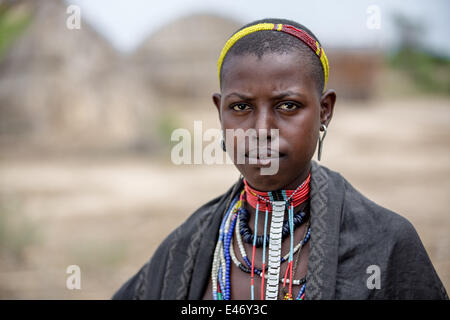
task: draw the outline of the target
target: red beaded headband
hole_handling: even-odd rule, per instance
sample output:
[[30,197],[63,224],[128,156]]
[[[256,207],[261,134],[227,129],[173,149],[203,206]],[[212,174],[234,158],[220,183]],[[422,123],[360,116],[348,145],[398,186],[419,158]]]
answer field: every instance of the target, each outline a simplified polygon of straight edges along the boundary
[[280,31],[291,35],[297,38],[303,42],[314,51],[320,60],[324,71],[324,90],[326,89],[327,81],[328,81],[329,67],[328,60],[322,47],[320,47],[319,43],[315,40],[308,34],[304,31],[297,28],[291,25],[283,24],[264,23],[260,23],[243,29],[234,34],[226,43],[222,51],[217,64],[218,68],[218,72],[219,80],[220,82],[220,77],[221,67],[227,53],[232,46],[240,39],[254,32],[266,30]]

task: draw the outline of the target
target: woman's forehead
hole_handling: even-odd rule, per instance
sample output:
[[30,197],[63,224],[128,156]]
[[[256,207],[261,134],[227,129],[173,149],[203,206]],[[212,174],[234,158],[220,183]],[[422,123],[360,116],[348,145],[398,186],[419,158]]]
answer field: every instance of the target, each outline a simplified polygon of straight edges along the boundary
[[311,70],[307,60],[300,55],[293,52],[291,53],[267,53],[260,57],[251,54],[231,56],[223,70],[222,87],[222,93],[224,96],[232,92],[239,91],[244,93],[263,90],[273,92],[274,94],[289,91],[299,92],[304,94],[308,91],[315,91],[315,85],[314,79],[311,74]]

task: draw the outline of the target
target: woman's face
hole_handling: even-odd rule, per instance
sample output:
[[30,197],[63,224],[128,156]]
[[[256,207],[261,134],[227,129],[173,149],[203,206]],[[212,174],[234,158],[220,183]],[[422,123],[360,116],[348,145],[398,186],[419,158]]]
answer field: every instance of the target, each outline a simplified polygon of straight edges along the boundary
[[[239,163],[236,158],[238,150],[237,139],[226,139],[227,151],[233,150],[233,160],[236,166],[252,187],[262,191],[267,191],[281,189],[293,189],[307,177],[310,169],[310,162],[313,156],[318,140],[321,123],[328,125],[331,118],[335,100],[335,94],[333,90],[320,95],[310,72],[310,68],[300,54],[296,52],[282,54],[276,53],[266,53],[260,59],[255,55],[248,55],[230,56],[223,71],[221,94],[213,94],[213,100],[218,110],[223,130],[232,129],[254,129],[258,132],[263,129],[267,130],[268,135],[267,139],[269,152],[268,157],[264,157],[250,163],[251,154],[248,139],[243,147],[245,151],[245,163]],[[278,170],[272,175],[261,174],[261,168],[275,167],[273,161],[278,161]],[[270,151],[272,141],[275,141],[275,136],[270,134],[272,129],[278,129],[279,136],[278,145],[278,152],[275,147]]]

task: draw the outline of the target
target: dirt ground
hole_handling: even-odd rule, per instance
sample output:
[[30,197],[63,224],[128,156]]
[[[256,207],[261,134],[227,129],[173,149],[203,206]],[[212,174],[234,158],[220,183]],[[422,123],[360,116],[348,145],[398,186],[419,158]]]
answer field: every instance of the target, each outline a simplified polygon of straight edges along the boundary
[[[238,177],[238,171],[232,165],[187,165],[177,166],[171,163],[169,151],[157,157],[124,155],[105,157],[49,157],[41,154],[18,156],[3,150],[0,161],[0,206],[3,226],[0,230],[0,298],[39,299],[107,299],[150,258],[158,244],[199,206],[225,191]],[[340,173],[365,195],[379,204],[403,215],[413,223],[444,285],[450,290],[450,216],[448,210],[450,203],[450,98],[426,98],[378,100],[362,103],[338,101],[333,119],[325,139],[322,164]],[[185,127],[192,130],[194,120],[204,120],[204,129],[218,126],[215,110],[211,108],[179,115]],[[68,290],[66,286],[68,265],[79,265],[81,270],[81,290]]]

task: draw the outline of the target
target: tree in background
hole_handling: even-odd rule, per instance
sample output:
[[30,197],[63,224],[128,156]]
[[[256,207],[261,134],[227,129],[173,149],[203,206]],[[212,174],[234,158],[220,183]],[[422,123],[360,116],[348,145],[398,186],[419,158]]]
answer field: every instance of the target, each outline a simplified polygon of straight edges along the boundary
[[433,93],[450,94],[450,57],[431,51],[422,41],[426,36],[426,30],[423,24],[419,21],[413,20],[403,15],[397,13],[393,17],[393,21],[398,33],[398,49],[390,56],[389,61],[391,66],[407,75],[413,82],[417,91],[428,93]]
[[0,62],[7,50],[22,33],[30,23],[32,15],[31,2],[24,0],[7,0],[3,1],[0,1]]

